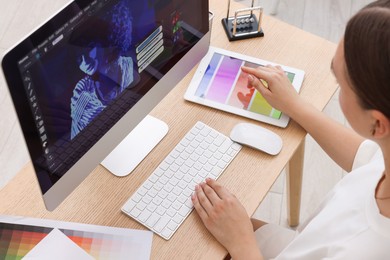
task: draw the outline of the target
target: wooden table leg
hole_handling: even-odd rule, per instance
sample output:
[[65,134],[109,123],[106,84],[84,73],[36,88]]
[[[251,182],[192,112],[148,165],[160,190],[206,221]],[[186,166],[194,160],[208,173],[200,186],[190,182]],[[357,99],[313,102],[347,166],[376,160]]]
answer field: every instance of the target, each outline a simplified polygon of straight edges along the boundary
[[287,206],[288,222],[291,227],[296,227],[299,223],[300,212],[301,194],[302,184],[303,170],[304,158],[305,142],[305,138],[299,146],[290,160],[288,164],[286,177],[287,181]]

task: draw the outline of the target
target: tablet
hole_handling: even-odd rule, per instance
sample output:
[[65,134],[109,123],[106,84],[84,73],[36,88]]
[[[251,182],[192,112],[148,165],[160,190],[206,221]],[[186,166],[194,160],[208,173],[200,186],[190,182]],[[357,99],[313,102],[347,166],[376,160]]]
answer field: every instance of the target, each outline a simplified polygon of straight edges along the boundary
[[[289,121],[289,117],[283,113],[271,107],[258,91],[253,88],[248,88],[247,81],[247,73],[241,72],[241,66],[254,67],[264,66],[269,64],[276,65],[275,63],[214,47],[210,47],[209,51],[200,63],[192,79],[184,97],[187,100],[249,118],[277,126],[282,127],[286,127]],[[286,66],[280,65],[283,69],[297,92],[299,92],[304,78],[304,71]]]

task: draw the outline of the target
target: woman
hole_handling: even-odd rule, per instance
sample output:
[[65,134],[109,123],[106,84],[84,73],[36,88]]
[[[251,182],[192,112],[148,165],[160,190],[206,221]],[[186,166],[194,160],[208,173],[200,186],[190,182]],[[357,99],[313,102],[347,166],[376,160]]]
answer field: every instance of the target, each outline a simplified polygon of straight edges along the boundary
[[[77,82],[73,90],[73,95],[71,99],[71,139],[75,138],[81,131],[91,123],[93,119],[97,116],[121,93],[127,88],[134,86],[135,82],[135,77],[133,60],[129,53],[132,41],[132,31],[133,19],[127,1],[121,1],[114,6],[110,12],[100,17],[93,17],[83,24],[81,28],[72,35],[70,40],[72,44],[78,47],[79,54],[77,58],[77,63],[79,68],[84,74],[82,78]],[[94,30],[90,30],[90,28],[99,28],[99,34]]]
[[[390,0],[381,0],[372,3],[361,10],[348,22],[344,37],[339,44],[332,62],[331,68],[340,86],[339,102],[342,110],[353,130],[348,129],[328,118],[304,100],[295,92],[281,68],[270,66],[262,68],[242,68],[248,75],[248,84],[256,88],[272,106],[286,113],[303,127],[321,146],[333,160],[350,173],[337,184],[311,219],[296,232],[256,220],[250,220],[244,208],[232,194],[216,182],[208,179],[205,183],[198,185],[192,198],[195,208],[206,227],[228,251],[233,259],[260,259],[265,258],[290,259],[384,259],[388,256],[390,241]],[[265,80],[268,84],[267,88],[260,80]]]

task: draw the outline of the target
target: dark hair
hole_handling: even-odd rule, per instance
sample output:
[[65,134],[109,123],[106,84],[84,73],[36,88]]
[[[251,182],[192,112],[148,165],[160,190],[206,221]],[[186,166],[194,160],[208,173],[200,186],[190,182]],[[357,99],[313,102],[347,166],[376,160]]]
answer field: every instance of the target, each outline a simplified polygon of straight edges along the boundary
[[346,64],[347,73],[353,89],[358,97],[361,104],[365,109],[373,109],[381,111],[386,117],[390,119],[390,0],[380,0],[369,4],[352,17],[347,25],[344,38],[344,53]]

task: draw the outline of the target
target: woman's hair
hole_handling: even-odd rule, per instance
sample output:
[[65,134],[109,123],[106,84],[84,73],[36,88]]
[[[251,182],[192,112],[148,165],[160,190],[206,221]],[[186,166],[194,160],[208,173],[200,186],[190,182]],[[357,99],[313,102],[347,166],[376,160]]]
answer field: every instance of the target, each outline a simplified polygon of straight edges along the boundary
[[352,17],[347,25],[344,38],[344,52],[348,77],[354,91],[358,97],[361,104],[365,109],[373,109],[381,111],[390,120],[390,0],[380,0],[369,4]]

